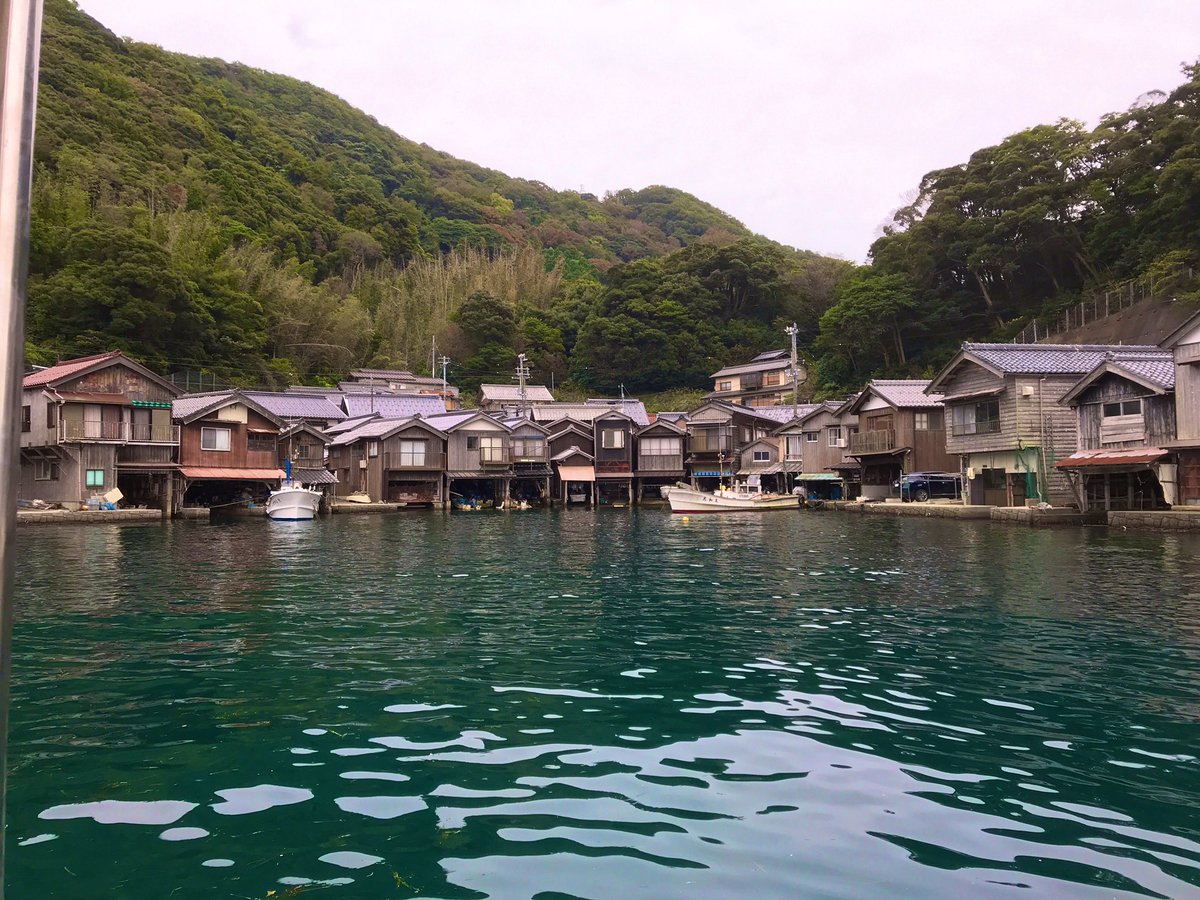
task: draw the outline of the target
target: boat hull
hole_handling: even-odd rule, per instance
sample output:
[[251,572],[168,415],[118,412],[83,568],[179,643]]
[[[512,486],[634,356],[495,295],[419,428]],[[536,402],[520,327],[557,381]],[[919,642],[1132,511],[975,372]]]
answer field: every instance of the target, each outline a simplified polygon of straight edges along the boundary
[[300,487],[285,487],[279,490],[271,492],[266,505],[266,514],[271,520],[282,521],[313,520],[319,509],[321,496],[319,492]]
[[670,492],[667,499],[670,504],[672,512],[681,514],[758,511],[785,509],[799,509],[801,499],[797,496],[768,494],[747,496],[737,496],[727,492],[719,493],[697,491],[675,487]]

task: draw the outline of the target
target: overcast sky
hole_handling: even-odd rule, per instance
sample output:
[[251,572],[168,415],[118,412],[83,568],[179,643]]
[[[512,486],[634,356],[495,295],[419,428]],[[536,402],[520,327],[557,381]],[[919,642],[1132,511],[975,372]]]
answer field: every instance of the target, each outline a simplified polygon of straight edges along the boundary
[[1147,89],[1169,90],[1182,81],[1179,64],[1200,59],[1200,3],[1193,0],[966,0],[850,2],[846,0],[443,0],[434,3],[391,0],[80,0],[80,6],[118,34],[190,54],[218,57],[297,77],[330,90],[405,136],[477,163],[555,187],[594,192],[662,183],[689,191],[781,243],[862,260],[879,227],[929,170],[963,161],[975,150],[1030,125],[1071,117],[1092,125],[1106,112],[1123,110]]

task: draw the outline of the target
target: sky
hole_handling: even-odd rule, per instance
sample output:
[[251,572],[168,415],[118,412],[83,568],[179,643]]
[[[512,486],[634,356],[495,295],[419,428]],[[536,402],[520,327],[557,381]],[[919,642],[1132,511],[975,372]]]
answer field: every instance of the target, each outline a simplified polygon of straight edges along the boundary
[[300,78],[331,91],[410,139],[491,168],[558,188],[596,193],[663,183],[693,193],[777,242],[860,261],[894,209],[905,204],[925,172],[965,161],[973,151],[1032,125],[1073,118],[1094,126],[1104,113],[1124,110],[1147,90],[1169,90],[1183,80],[1180,65],[1200,59],[1200,3],[1189,0],[754,0],[446,0],[434,3],[385,0],[79,0],[80,7],[118,34],[188,54],[217,57]]

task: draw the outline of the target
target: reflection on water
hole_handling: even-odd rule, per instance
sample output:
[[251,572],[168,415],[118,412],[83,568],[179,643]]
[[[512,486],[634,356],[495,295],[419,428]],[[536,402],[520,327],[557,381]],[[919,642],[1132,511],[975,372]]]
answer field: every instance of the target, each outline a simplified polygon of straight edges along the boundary
[[1196,538],[1083,530],[1041,531],[938,521],[872,521],[826,513],[682,519],[650,510],[335,518],[327,522],[29,529],[22,536],[10,785],[10,890],[14,896],[161,898],[168,895],[255,897],[321,888],[349,896],[977,896],[1028,888],[1055,896],[1187,896],[1200,887],[1200,587]]

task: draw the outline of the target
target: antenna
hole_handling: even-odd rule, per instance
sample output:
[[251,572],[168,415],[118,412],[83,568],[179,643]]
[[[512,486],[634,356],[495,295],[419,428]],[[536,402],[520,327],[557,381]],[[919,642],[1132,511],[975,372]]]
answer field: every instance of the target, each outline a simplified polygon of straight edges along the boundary
[[792,378],[793,396],[793,419],[798,418],[798,395],[799,373],[797,346],[798,327],[794,321],[791,325],[785,328],[785,332],[790,336],[791,344],[790,366]]
[[620,383],[619,386],[620,394],[620,398],[623,403],[625,399],[625,389],[623,383]]

